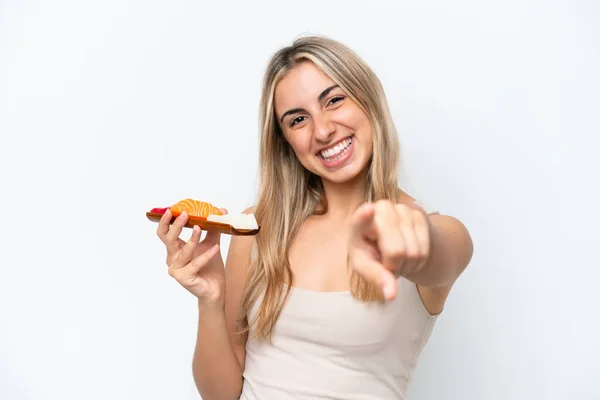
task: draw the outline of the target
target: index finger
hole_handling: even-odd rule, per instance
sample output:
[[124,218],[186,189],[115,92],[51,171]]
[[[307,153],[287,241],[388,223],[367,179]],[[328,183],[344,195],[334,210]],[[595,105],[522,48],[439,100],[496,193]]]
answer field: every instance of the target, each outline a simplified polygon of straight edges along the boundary
[[364,235],[368,235],[370,230],[373,226],[375,211],[375,206],[371,203],[364,203],[358,207],[354,214],[352,218],[351,225],[351,236],[360,240]]
[[157,230],[157,234],[161,240],[165,243],[167,234],[169,232],[170,226],[171,214],[170,209],[167,209],[165,213],[162,216],[159,221]]
[[178,239],[188,219],[188,214],[184,210],[176,219],[173,223],[169,228],[166,237],[167,245],[168,245]]
[[352,266],[355,271],[366,280],[382,290],[386,300],[393,300],[396,295],[397,289],[395,276],[382,264],[374,258],[369,256],[365,251],[359,251],[354,254],[353,266]]

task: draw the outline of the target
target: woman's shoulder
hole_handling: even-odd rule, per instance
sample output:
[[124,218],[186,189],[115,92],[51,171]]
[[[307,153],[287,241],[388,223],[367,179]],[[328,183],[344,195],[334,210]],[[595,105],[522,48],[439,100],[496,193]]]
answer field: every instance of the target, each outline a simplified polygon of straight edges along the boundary
[[418,199],[399,189],[400,194],[399,195],[398,202],[408,204],[415,205],[423,209],[428,214],[439,214],[439,210],[437,208],[433,207],[429,204],[420,199]]
[[241,212],[244,214],[253,214],[255,209],[255,205],[253,205],[248,207]]

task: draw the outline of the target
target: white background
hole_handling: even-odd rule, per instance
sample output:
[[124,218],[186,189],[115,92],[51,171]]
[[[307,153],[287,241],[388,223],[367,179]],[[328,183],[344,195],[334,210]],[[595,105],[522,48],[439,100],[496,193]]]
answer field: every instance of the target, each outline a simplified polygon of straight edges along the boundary
[[402,187],[424,202],[464,221],[475,241],[473,262],[457,283],[420,362],[408,398],[425,400],[600,399],[599,256],[599,176],[600,8],[598,1],[445,1],[355,2],[229,2],[113,0],[95,1],[4,1],[0,3],[0,132],[1,216],[0,307],[0,399],[37,399],[199,399],[190,374],[197,315],[195,300],[167,275],[162,245],[144,211],[189,197],[207,200],[237,213],[252,203],[257,181],[258,105],[263,71],[270,55],[302,33],[321,33],[343,41],[364,57],[382,79],[399,131],[403,153]]

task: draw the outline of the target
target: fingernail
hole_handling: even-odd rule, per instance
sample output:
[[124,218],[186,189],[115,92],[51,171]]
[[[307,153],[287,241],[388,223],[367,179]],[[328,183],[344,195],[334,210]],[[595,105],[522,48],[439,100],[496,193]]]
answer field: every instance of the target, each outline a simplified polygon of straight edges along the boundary
[[393,288],[389,285],[385,285],[383,289],[383,293],[386,299],[391,299],[392,295]]
[[210,249],[211,253],[213,253],[217,251],[219,247],[219,246],[220,245],[217,244],[213,245]]

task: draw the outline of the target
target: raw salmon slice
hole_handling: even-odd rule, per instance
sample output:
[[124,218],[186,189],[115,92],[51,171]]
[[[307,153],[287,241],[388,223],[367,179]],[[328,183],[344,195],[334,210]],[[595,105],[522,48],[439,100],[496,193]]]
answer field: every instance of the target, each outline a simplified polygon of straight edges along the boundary
[[183,211],[187,212],[189,216],[205,218],[211,215],[223,215],[223,213],[216,207],[210,203],[192,199],[187,198],[176,203],[170,207],[173,216],[179,216]]

